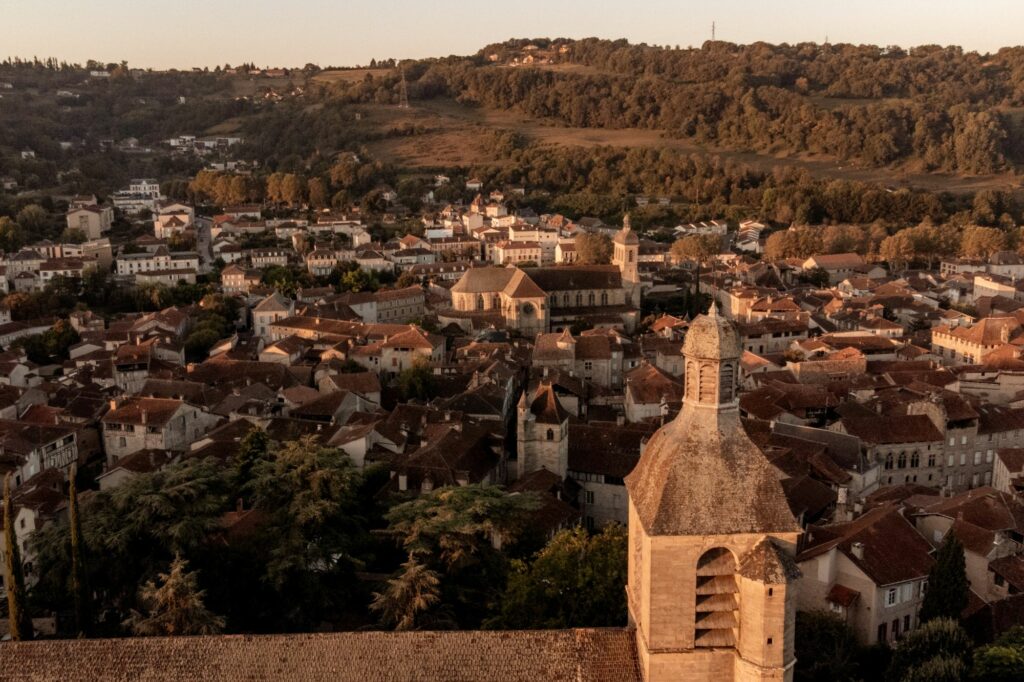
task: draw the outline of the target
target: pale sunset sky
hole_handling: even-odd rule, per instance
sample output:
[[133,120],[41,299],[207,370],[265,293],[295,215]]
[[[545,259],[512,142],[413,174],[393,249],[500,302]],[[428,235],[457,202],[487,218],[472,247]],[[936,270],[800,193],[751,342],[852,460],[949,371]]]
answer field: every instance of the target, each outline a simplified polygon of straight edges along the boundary
[[515,37],[619,38],[659,45],[697,46],[710,37],[712,21],[716,22],[718,39],[739,43],[821,41],[890,45],[955,44],[980,53],[1023,42],[1024,0],[713,0],[515,0],[511,2],[427,0],[0,0],[0,56],[50,57],[83,63],[90,58],[106,62],[127,60],[132,67],[182,68],[254,61],[258,66],[347,65],[365,64],[372,58],[411,58],[472,54],[487,44]]

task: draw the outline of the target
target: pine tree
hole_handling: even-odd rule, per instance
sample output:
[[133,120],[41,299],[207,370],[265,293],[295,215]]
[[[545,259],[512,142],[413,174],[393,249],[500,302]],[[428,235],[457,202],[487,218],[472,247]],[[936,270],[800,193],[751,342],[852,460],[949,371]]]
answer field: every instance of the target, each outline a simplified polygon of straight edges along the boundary
[[73,465],[70,472],[69,497],[69,514],[71,557],[71,585],[74,602],[76,629],[79,637],[88,636],[91,625],[89,595],[84,563],[85,559],[85,545],[82,536],[81,521],[79,511],[76,480],[77,472],[77,467]]
[[967,579],[963,546],[950,530],[946,536],[936,555],[936,561],[930,572],[928,582],[928,590],[923,601],[920,616],[922,622],[944,617],[958,621],[962,612],[967,607],[969,585]]
[[387,587],[382,591],[374,594],[370,608],[381,613],[382,620],[387,624],[394,625],[396,630],[408,630],[416,628],[421,617],[440,602],[440,575],[411,557],[395,576],[387,581]]
[[199,589],[197,573],[187,571],[187,561],[177,555],[171,564],[169,573],[159,573],[160,586],[149,580],[143,587],[140,596],[147,611],[146,615],[135,611],[124,623],[138,636],[177,636],[218,634],[224,628],[224,619],[209,611],[204,604],[205,591]]
[[5,579],[8,607],[8,619],[11,638],[16,641],[32,640],[33,636],[33,626],[26,602],[24,578],[19,549],[14,529],[14,517],[10,486],[11,472],[4,477],[3,502],[5,555]]

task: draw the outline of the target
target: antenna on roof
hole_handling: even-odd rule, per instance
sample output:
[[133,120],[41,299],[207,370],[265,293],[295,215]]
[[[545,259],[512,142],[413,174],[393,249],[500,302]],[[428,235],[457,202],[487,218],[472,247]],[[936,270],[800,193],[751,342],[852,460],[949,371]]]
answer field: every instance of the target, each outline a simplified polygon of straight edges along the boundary
[[713,43],[716,39],[716,25],[714,21],[713,20],[711,27],[711,40]]
[[405,109],[409,108],[407,84],[404,74],[404,68],[399,67],[400,73],[400,81],[399,102],[398,106]]

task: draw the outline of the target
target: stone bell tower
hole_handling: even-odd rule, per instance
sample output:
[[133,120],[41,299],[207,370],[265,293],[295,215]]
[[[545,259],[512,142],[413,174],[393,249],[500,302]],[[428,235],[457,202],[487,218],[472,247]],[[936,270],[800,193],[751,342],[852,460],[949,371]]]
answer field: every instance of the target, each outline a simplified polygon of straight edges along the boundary
[[792,558],[801,531],[788,506],[775,469],[746,435],[740,422],[736,387],[741,347],[737,330],[712,307],[709,314],[696,317],[687,334],[684,347],[685,390],[682,410],[675,420],[664,425],[649,441],[638,464],[626,480],[629,497],[629,567],[627,592],[630,622],[635,629],[639,659],[646,682],[743,680],[743,682],[793,679],[795,610],[794,579],[800,575]]
[[627,305],[639,306],[641,294],[639,271],[639,238],[632,228],[628,212],[623,218],[623,227],[615,236],[613,240],[613,263],[618,266],[621,273],[623,287],[626,291],[626,299]]

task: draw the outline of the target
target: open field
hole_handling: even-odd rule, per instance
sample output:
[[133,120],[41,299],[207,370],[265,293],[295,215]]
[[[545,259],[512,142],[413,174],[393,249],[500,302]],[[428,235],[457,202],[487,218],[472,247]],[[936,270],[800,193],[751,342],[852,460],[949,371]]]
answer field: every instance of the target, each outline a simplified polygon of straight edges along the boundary
[[362,81],[368,75],[378,77],[385,76],[394,72],[394,69],[384,68],[366,68],[362,69],[343,69],[323,71],[312,77],[312,81],[316,83],[329,84],[342,82],[349,83]]
[[665,137],[661,131],[641,129],[604,129],[563,127],[525,117],[513,111],[500,111],[464,105],[448,100],[414,102],[410,109],[403,110],[393,106],[365,106],[365,124],[372,129],[385,130],[411,124],[422,129],[423,133],[373,142],[369,146],[373,153],[388,161],[411,168],[492,163],[493,156],[488,148],[490,142],[489,131],[499,129],[512,130],[539,145],[592,147],[599,146],[673,148],[685,153],[707,153],[765,170],[778,166],[794,166],[806,170],[815,177],[851,179],[897,187],[919,187],[936,191],[964,192],[985,189],[1020,189],[1024,186],[1020,179],[1011,174],[976,176],[915,172],[905,169],[860,168],[819,155],[786,156],[764,153],[723,150],[686,140]]
[[617,75],[612,72],[604,70],[588,65],[566,62],[557,62],[559,63],[543,64],[503,65],[499,65],[498,68],[526,69],[535,69],[570,75],[579,75],[583,76],[598,75]]

